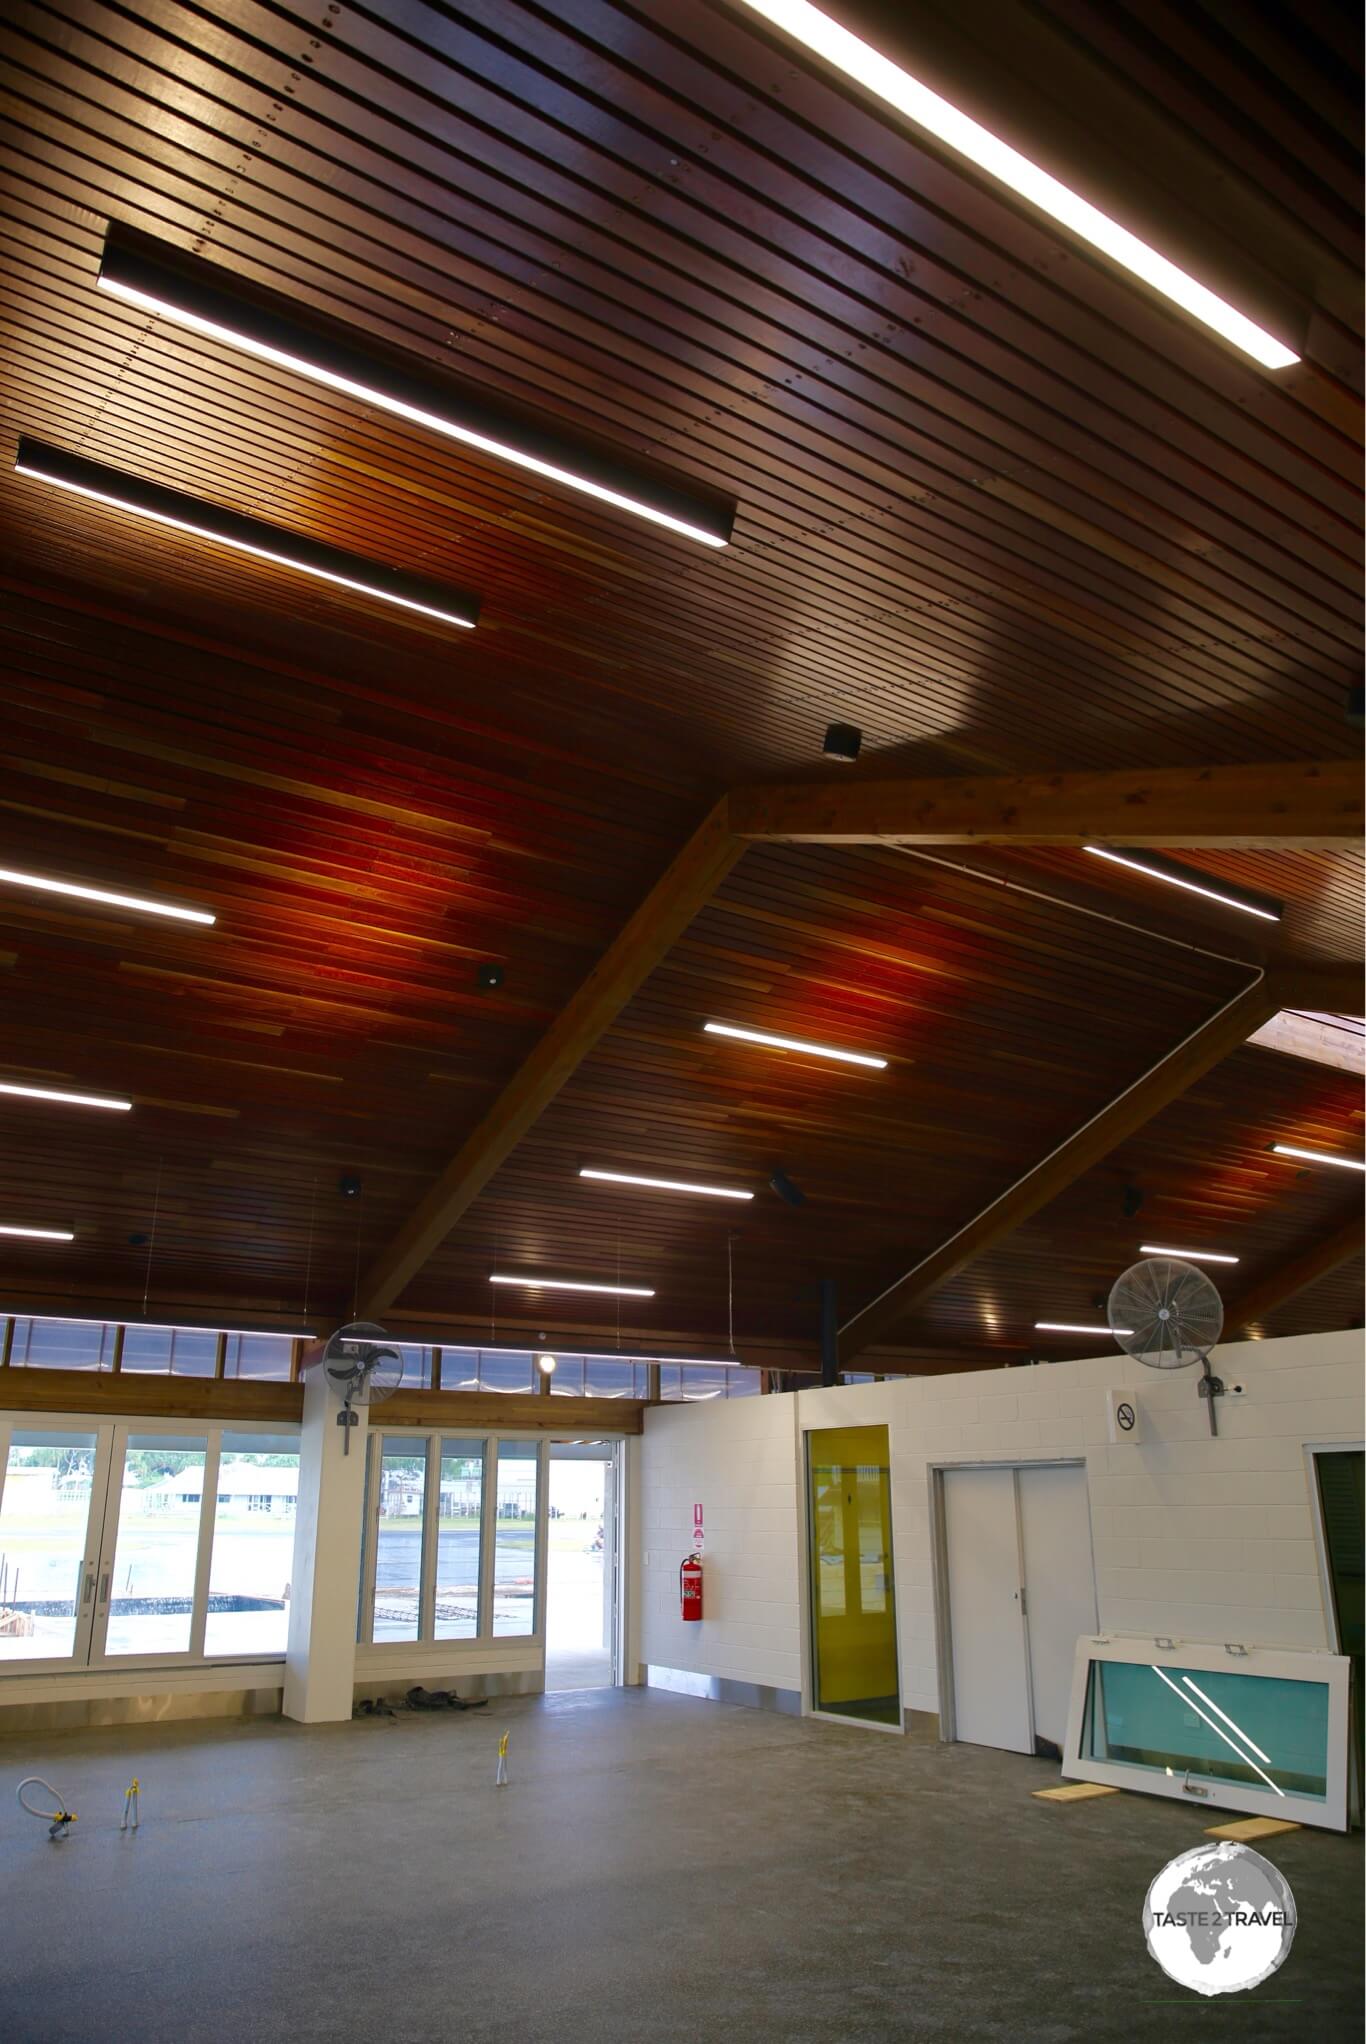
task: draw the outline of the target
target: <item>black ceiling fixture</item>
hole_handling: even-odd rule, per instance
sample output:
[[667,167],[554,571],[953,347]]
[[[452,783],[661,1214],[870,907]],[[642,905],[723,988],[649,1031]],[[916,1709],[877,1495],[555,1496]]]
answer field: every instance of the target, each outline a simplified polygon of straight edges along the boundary
[[338,1182],[338,1190],[342,1197],[349,1198],[355,1198],[360,1195],[362,1188],[360,1177],[353,1173],[343,1171]]
[[576,433],[551,417],[388,347],[355,328],[327,319],[172,244],[115,222],[108,228],[97,281],[100,290],[411,422],[712,547],[724,548],[731,539],[735,502],[684,476]]
[[848,723],[834,722],[827,727],[823,744],[823,755],[830,759],[851,763],[858,759],[862,742],[862,733],[860,728]]
[[504,979],[504,968],[501,964],[490,961],[480,962],[476,969],[476,983],[481,989],[490,990],[501,987]]
[[806,1196],[780,1165],[772,1170],[769,1181],[770,1187],[781,1199],[794,1208],[798,1208],[805,1204]]
[[393,567],[39,441],[23,435],[15,457],[16,472],[86,498],[399,607],[445,624],[474,628],[480,610],[478,597],[426,576]]
[[1122,1198],[1122,1210],[1125,1218],[1132,1218],[1136,1216],[1144,1204],[1144,1194],[1142,1189],[1132,1184],[1126,1184],[1123,1189]]

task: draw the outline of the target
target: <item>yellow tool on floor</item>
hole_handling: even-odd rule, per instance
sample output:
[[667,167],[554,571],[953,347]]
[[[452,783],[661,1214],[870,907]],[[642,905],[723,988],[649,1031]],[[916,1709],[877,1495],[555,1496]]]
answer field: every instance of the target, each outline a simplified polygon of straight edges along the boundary
[[509,1732],[505,1730],[500,1737],[498,1745],[498,1757],[495,1778],[495,1786],[506,1785],[508,1780],[507,1763],[507,1754],[509,1739]]
[[139,1780],[135,1776],[125,1795],[125,1801],[122,1821],[119,1827],[121,1831],[131,1830],[136,1832],[139,1827]]

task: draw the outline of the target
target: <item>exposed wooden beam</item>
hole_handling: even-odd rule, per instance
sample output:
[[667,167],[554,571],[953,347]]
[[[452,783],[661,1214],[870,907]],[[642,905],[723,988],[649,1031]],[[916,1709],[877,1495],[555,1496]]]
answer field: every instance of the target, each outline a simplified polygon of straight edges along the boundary
[[[139,1417],[158,1417],[229,1423],[247,1418],[297,1424],[302,1418],[303,1390],[301,1384],[262,1380],[217,1380],[148,1372],[120,1373],[27,1367],[7,1367],[0,1378],[0,1409]],[[586,1429],[632,1434],[641,1432],[642,1401],[597,1397],[556,1397],[548,1401],[532,1395],[416,1390],[395,1392],[383,1407],[385,1425],[446,1426],[457,1432],[508,1428],[579,1433]]]
[[730,797],[730,828],[741,838],[819,843],[1024,844],[1202,847],[1333,848],[1358,843],[1363,835],[1363,789],[1360,765],[1352,760],[1320,763],[1167,768],[968,779],[852,780],[738,789]]
[[1265,1316],[1318,1281],[1362,1254],[1366,1239],[1362,1210],[1358,1207],[1337,1229],[1273,1269],[1226,1308],[1224,1338],[1230,1338],[1263,1320]]
[[744,843],[730,832],[725,799],[717,803],[675,858],[410,1217],[369,1268],[361,1285],[359,1318],[378,1319],[398,1297],[615,1020],[655,966],[662,960],[743,853]]
[[1028,1219],[1234,1050],[1283,1005],[1275,982],[1262,977],[1239,994],[936,1249],[924,1257],[844,1325],[840,1333],[840,1363],[844,1365],[900,1325],[920,1303]]

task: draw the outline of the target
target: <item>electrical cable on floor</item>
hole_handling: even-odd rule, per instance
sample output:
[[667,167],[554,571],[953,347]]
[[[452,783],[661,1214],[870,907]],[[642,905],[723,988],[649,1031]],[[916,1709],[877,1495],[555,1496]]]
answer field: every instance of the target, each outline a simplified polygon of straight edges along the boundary
[[[19,1782],[16,1792],[18,1803],[30,1815],[49,1824],[49,1839],[55,1841],[65,1836],[71,1824],[77,1821],[76,1813],[67,1809],[64,1800],[50,1782],[39,1776],[29,1776]],[[24,1790],[35,1786],[46,1791],[56,1804],[56,1809],[39,1809],[26,1799]]]

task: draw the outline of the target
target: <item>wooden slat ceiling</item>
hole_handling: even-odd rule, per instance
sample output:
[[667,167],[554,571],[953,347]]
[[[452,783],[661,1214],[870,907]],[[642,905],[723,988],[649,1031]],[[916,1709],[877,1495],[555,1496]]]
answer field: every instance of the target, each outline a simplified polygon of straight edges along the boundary
[[[830,718],[861,724],[870,771],[999,771],[1349,756],[1345,691],[1360,674],[1357,23],[1325,7],[1308,30],[1280,6],[1039,4],[1027,32],[1058,61],[1021,77],[1020,121],[1056,78],[1059,147],[1127,174],[1144,215],[1215,233],[1225,270],[1304,313],[1304,361],[1273,378],[1202,334],[722,3],[258,6],[254,0],[13,0],[0,27],[10,139],[0,170],[5,281],[0,862],[205,904],[220,920],[205,932],[0,892],[0,1075],[133,1094],[133,1117],[66,1115],[0,1101],[0,1217],[78,1229],[75,1251],[26,1250],[7,1260],[10,1302],[322,1316],[347,1308],[355,1270],[395,1229],[722,787],[815,770]],[[854,1309],[1236,991],[1267,933],[1070,852],[953,854],[951,862],[776,847],[753,851],[417,1281],[403,1308],[455,1326],[487,1317],[489,1257],[656,1284],[640,1338],[719,1339],[733,1228],[736,1333],[802,1339],[819,1269]],[[716,555],[96,294],[93,277],[113,217],[736,498],[735,543]],[[1184,1103],[926,1308],[906,1338],[923,1353],[979,1345],[989,1291],[1008,1346],[1026,1340],[1039,1261],[1088,1297],[1127,1248],[1096,1189],[1141,1166],[1191,1223],[1230,1224],[1207,1167],[1245,1177],[1265,1126],[1348,1117],[1343,1077],[1247,1051]],[[20,432],[482,595],[479,630],[459,634],[9,474]],[[1343,854],[1201,854],[1192,863],[1287,900],[1278,947],[1306,960],[1360,956],[1361,867]],[[593,1157],[759,1184],[782,1162],[811,1195],[807,1208],[647,1204],[575,1179]],[[1341,1191],[1259,1180],[1242,1207],[1252,1271],[1297,1250]],[[886,1074],[799,1065],[700,1037],[708,1014],[880,1049]],[[1282,1309],[1272,1331],[1343,1323],[1346,1272]],[[990,45],[998,9],[937,12]],[[498,993],[474,986],[482,959],[505,967]]]

